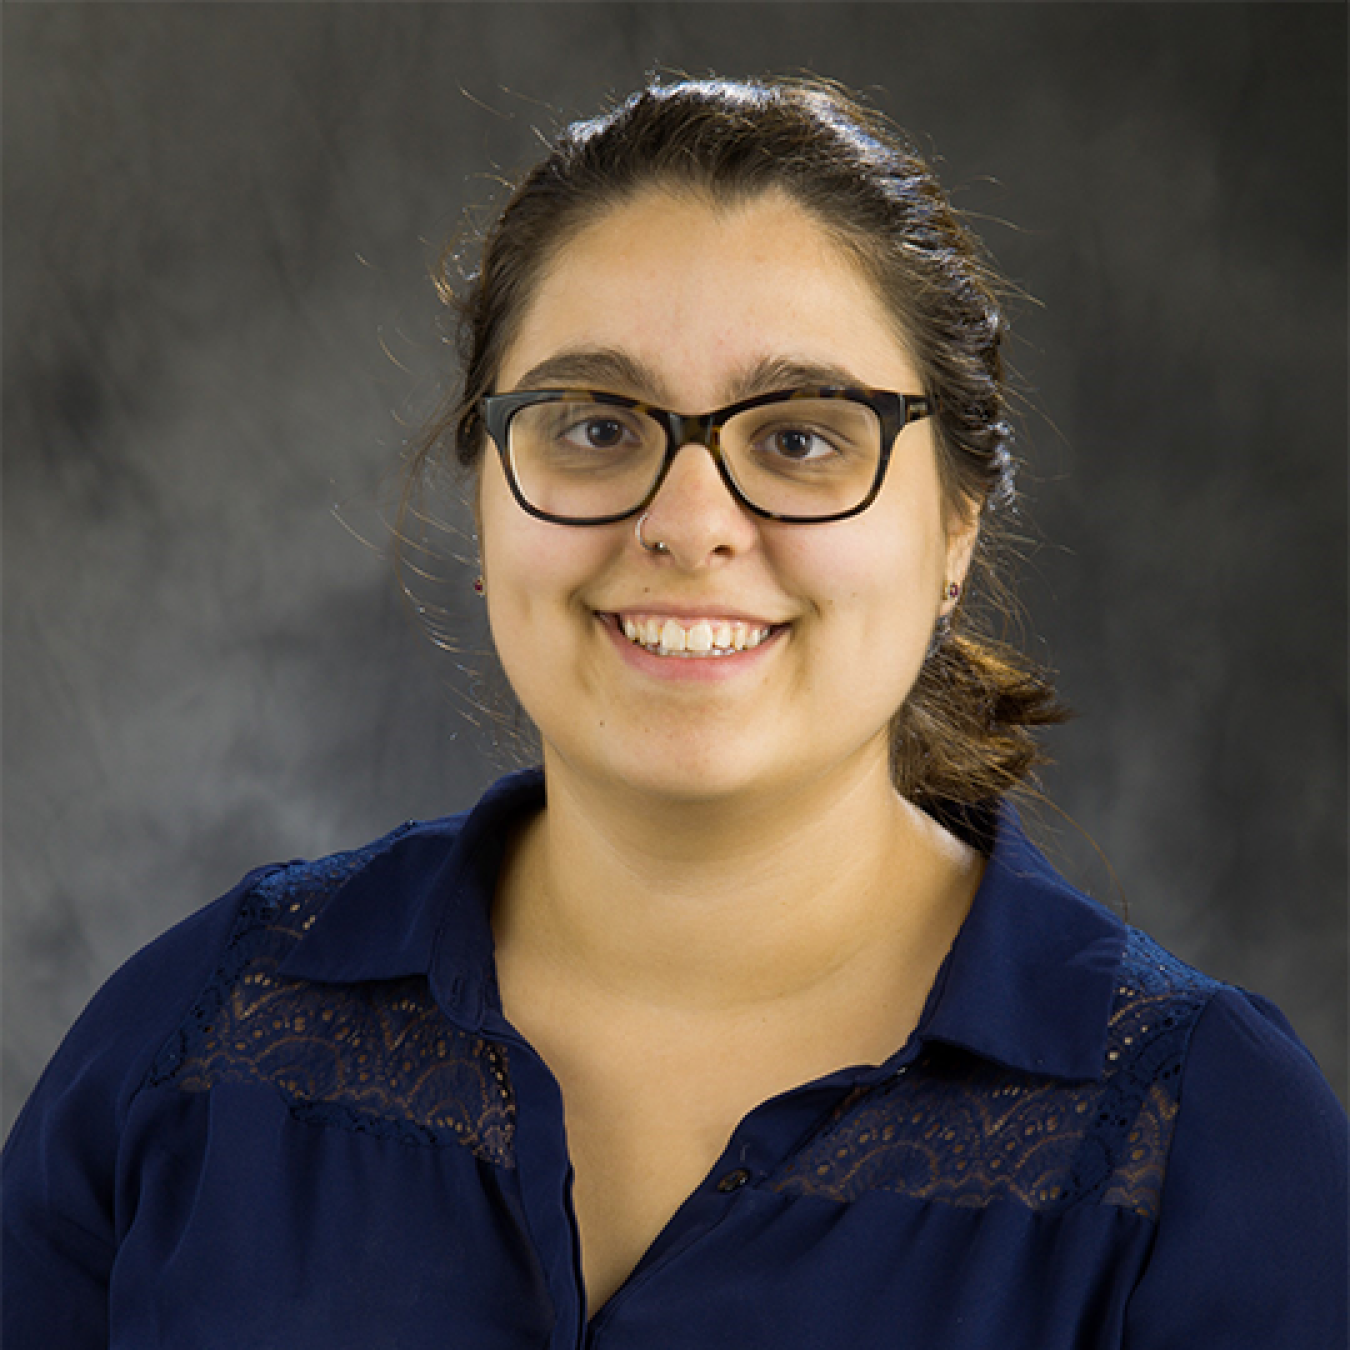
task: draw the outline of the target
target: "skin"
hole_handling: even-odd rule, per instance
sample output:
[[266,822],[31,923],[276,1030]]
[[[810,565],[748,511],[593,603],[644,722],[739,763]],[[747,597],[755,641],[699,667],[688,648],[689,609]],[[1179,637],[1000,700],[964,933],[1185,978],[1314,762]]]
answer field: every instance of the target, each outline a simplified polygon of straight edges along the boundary
[[[664,555],[641,548],[632,521],[586,529],[534,520],[514,503],[495,454],[485,455],[478,506],[490,623],[507,676],[542,734],[549,806],[513,839],[493,912],[504,1010],[550,1064],[563,1090],[587,1289],[593,1309],[612,1295],[679,1204],[715,1163],[740,1118],[765,1099],[850,1063],[883,1061],[908,1037],[979,881],[980,860],[894,792],[888,773],[887,726],[914,683],[950,582],[964,579],[976,526],[943,502],[929,421],[902,431],[879,500],[858,518],[828,524],[786,525],[750,515],[730,497],[706,449],[682,449],[643,526],[645,540],[666,543]],[[693,414],[759,391],[810,381],[783,379],[783,366],[836,371],[838,381],[918,394],[916,367],[870,283],[811,216],[776,193],[727,210],[655,189],[599,218],[563,249],[527,306],[496,388],[596,385]],[[645,655],[616,631],[615,614],[733,618],[773,627],[755,651],[701,662]]]

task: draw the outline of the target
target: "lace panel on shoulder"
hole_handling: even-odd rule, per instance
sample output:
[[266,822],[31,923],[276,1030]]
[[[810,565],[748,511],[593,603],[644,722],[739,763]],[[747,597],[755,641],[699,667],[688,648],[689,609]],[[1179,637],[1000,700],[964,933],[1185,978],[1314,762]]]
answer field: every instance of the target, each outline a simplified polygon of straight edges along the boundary
[[172,1082],[182,1091],[203,1093],[219,1083],[271,1084],[298,1119],[423,1145],[457,1144],[498,1165],[512,1167],[515,1109],[504,1047],[456,1029],[440,1011],[423,976],[355,984],[323,984],[279,977],[278,967],[343,882],[365,862],[371,849],[274,872],[259,882],[245,900],[221,966],[182,1027],[160,1053],[149,1077],[152,1083]]
[[850,1201],[876,1189],[973,1208],[1008,1199],[1038,1211],[1058,1212],[1080,1203],[1111,1205],[1156,1220],[1177,1108],[1181,1068],[1190,1034],[1216,983],[1189,969],[1142,934],[1132,932],[1123,958],[1108,1032],[1105,1074],[1100,1081],[1072,1083],[1009,1069],[953,1046],[931,1043],[910,1066],[881,1087],[858,1091],[841,1104],[820,1134],[769,1184],[773,1190]]

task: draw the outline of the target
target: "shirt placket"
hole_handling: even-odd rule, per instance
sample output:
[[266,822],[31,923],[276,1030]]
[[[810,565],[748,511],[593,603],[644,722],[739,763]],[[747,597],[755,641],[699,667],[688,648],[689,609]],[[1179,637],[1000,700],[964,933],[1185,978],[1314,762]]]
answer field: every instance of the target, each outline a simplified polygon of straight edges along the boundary
[[749,1190],[775,1176],[794,1155],[827,1124],[850,1095],[856,1098],[904,1073],[917,1052],[918,1046],[908,1046],[886,1065],[851,1068],[794,1089],[757,1106],[741,1121],[703,1182],[687,1197],[621,1286],[585,1328],[584,1339],[576,1343],[588,1350],[630,1350],[611,1331],[630,1302],[658,1293],[662,1280],[678,1277],[678,1257],[727,1222],[735,1222],[737,1210]]

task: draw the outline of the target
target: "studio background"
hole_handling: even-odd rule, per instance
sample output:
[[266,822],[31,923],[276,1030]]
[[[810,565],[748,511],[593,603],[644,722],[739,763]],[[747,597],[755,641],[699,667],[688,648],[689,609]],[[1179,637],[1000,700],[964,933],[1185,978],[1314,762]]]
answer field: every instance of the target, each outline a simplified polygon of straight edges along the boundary
[[[1015,306],[1013,356],[1029,405],[1020,428],[1029,554],[1022,585],[1032,652],[1055,667],[1079,720],[1051,734],[1050,809],[1037,812],[1038,834],[1072,876],[1197,966],[1277,1000],[1345,1098],[1346,10],[1339,4],[9,4],[4,15],[4,1125],[95,988],[134,950],[260,864],[363,844],[401,821],[465,808],[511,753],[471,722],[485,637],[469,569],[451,567],[434,589],[464,654],[438,652],[410,616],[391,577],[385,526],[402,446],[453,367],[425,270],[438,244],[538,151],[536,133],[632,88],[652,65],[739,75],[812,69],[859,88],[940,156],[940,175],[1029,300]],[[441,538],[447,552],[472,553],[462,511]]]

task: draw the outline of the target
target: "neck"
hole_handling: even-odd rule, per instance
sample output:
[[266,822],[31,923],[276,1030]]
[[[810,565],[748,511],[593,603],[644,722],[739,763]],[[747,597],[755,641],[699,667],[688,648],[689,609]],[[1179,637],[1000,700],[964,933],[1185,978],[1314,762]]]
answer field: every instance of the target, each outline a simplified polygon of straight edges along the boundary
[[927,962],[936,947],[939,960],[964,915],[980,871],[977,858],[893,790],[883,755],[787,792],[748,794],[734,801],[661,801],[587,780],[548,760],[548,809],[521,832],[513,849],[495,916],[499,943],[530,962],[624,1002],[707,1013],[743,1011],[787,1000],[808,1001],[812,994],[849,979],[870,963]]

